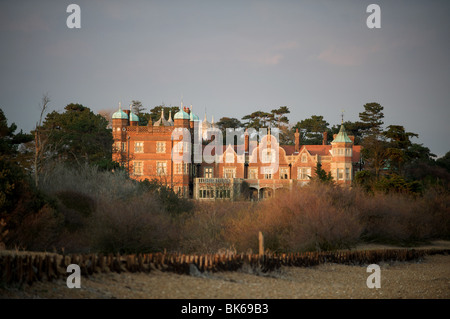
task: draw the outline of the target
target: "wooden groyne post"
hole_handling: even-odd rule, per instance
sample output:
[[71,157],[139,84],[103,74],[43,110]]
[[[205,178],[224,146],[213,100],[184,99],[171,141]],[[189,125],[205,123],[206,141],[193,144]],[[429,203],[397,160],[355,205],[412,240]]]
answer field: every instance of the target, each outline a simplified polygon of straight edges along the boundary
[[259,258],[264,257],[264,237],[261,231],[259,231],[259,237],[258,235],[259,243]]

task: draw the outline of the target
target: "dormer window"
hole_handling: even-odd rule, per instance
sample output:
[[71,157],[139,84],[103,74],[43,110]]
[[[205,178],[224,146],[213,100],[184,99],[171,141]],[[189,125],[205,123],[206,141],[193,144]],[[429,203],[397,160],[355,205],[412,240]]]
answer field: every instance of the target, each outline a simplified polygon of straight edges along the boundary
[[303,163],[307,163],[307,155],[306,154],[302,154],[301,158],[301,162]]

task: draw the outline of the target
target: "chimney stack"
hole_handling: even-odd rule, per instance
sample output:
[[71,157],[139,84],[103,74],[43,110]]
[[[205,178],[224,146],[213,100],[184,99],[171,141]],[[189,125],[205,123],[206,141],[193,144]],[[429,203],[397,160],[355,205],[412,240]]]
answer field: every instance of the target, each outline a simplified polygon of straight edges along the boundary
[[327,131],[323,132],[323,141],[322,145],[327,145],[327,132],[325,132]]
[[248,129],[246,129],[244,135],[244,151],[247,155],[249,152],[249,138]]
[[130,125],[130,110],[123,110],[127,115],[128,121],[128,125]]
[[295,147],[294,151],[297,153],[299,153],[300,145],[300,134],[298,130],[298,129],[297,127],[295,134],[294,133],[295,139]]

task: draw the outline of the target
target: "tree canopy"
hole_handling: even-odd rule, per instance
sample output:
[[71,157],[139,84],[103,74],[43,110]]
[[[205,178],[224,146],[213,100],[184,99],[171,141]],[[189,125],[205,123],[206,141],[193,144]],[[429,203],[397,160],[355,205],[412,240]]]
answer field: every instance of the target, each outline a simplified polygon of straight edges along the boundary
[[146,117],[145,108],[140,101],[136,100],[132,100],[132,111],[139,117],[139,121],[138,125],[141,126],[145,126],[149,123],[148,122],[149,117],[147,115]]
[[52,146],[45,156],[50,158],[62,160],[67,162],[80,164],[85,163],[103,166],[111,162],[112,148],[113,140],[111,130],[107,128],[108,122],[103,116],[93,113],[89,108],[80,104],[73,103],[66,105],[64,113],[59,113],[55,111],[48,114],[39,130],[48,140],[48,144]]
[[20,144],[28,142],[32,140],[32,134],[23,133],[22,129],[19,133],[15,133],[17,129],[17,125],[14,123],[8,126],[7,120],[2,109],[0,109],[0,156],[7,155],[11,157],[16,155],[18,151],[18,147]]
[[151,118],[152,123],[159,120],[161,117],[161,112],[163,109],[165,119],[168,120],[170,111],[172,115],[172,120],[174,116],[180,110],[178,106],[167,106],[163,105],[156,106],[151,109],[150,110],[149,117],[149,121]]
[[272,128],[276,127],[281,129],[282,126],[289,124],[289,120],[286,115],[290,113],[288,106],[280,106],[279,108],[271,110],[270,112],[256,111],[248,115],[243,116],[241,120],[246,121],[243,125],[247,128],[253,128],[258,131],[261,128],[267,128],[272,127]]
[[367,136],[370,135],[374,136],[378,136],[383,131],[382,126],[384,124],[383,120],[384,116],[383,109],[385,108],[378,103],[372,102],[373,103],[368,103],[364,105],[364,112],[359,113],[360,120],[363,124],[362,128],[364,128],[363,136]]
[[322,135],[324,131],[329,131],[329,123],[324,120],[323,116],[316,115],[312,115],[311,117],[303,120],[299,122],[293,127],[293,132],[298,128],[301,135],[301,143],[306,145],[321,144],[323,139]]

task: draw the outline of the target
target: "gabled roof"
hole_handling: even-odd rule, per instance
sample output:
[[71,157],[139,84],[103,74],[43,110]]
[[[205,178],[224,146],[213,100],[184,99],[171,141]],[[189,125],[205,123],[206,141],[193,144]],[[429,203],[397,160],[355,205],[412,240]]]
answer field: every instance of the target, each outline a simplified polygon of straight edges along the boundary
[[[330,151],[333,147],[330,145],[302,145],[301,147],[306,149],[309,153],[310,155],[329,156],[331,155]],[[352,162],[356,163],[360,161],[361,156],[361,152],[362,146],[358,145],[353,145],[352,148]],[[286,153],[286,155],[295,155],[294,153],[295,149],[294,145],[280,145],[280,147],[284,149]]]
[[295,151],[295,145],[280,145],[280,147],[284,149],[287,156],[288,155],[293,155]]
[[304,148],[313,156],[315,155],[326,156],[330,155],[330,151],[332,147],[331,145],[304,145]]

